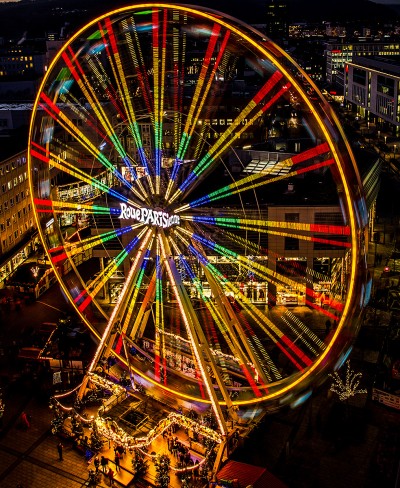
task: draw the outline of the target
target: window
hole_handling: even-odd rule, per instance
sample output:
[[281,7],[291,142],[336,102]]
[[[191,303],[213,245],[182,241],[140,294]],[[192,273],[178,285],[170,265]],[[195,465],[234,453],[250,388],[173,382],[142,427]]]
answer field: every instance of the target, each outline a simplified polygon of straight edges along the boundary
[[72,121],[73,124],[78,127],[82,127],[83,124],[81,123],[83,122],[82,119],[77,119],[73,118]]
[[299,250],[299,240],[298,238],[286,237],[285,238],[285,250]]
[[314,223],[317,224],[326,224],[339,225],[343,225],[343,217],[341,213],[339,212],[325,212],[323,213],[315,213],[314,218]]
[[285,222],[299,222],[300,220],[300,214],[298,213],[285,213]]
[[314,245],[314,250],[327,250],[325,251],[334,250],[344,250],[345,248],[339,245],[330,243],[333,239],[336,242],[347,242],[347,236],[337,235],[333,236],[331,235],[327,235],[319,234],[318,236],[321,240],[325,240],[327,242],[325,243],[319,242],[315,242]]
[[377,80],[377,91],[391,97],[394,97],[394,80],[393,78],[389,78],[382,75],[378,75]]

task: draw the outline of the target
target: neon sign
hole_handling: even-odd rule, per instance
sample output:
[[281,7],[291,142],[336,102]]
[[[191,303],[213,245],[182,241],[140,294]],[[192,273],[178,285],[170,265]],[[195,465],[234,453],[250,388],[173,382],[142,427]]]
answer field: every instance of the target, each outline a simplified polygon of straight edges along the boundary
[[147,225],[152,225],[157,227],[168,228],[172,226],[180,224],[180,217],[176,215],[172,215],[166,212],[162,211],[155,210],[148,208],[135,208],[125,204],[126,203],[120,203],[121,211],[119,218],[122,219],[133,219]]

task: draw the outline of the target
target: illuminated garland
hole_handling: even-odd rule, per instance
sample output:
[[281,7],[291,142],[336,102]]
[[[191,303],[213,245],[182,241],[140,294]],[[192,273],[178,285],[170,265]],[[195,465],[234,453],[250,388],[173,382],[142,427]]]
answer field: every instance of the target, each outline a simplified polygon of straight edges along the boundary
[[119,427],[115,421],[106,418],[98,417],[94,419],[99,432],[107,439],[122,445],[128,449],[134,449],[147,447],[156,439],[170,428],[174,424],[178,424],[181,428],[190,429],[199,434],[211,440],[216,443],[220,444],[223,440],[222,436],[212,429],[202,425],[189,418],[177,413],[173,412],[163,419],[152,429],[148,432],[147,436],[137,438],[126,433],[123,429]]
[[121,386],[104,377],[102,377],[94,373],[90,373],[90,380],[95,384],[99,386],[103,389],[110,389],[114,395],[119,396],[126,394],[126,389]]

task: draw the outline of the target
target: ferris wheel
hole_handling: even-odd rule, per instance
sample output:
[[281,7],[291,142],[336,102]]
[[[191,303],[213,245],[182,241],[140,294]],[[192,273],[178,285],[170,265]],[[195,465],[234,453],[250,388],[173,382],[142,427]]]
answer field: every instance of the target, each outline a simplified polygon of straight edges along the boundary
[[360,180],[351,151],[335,115],[314,84],[284,51],[253,28],[219,12],[180,5],[148,3],[115,10],[88,23],[67,42],[50,65],[36,98],[29,136],[30,181],[38,229],[61,288],[100,343],[93,365],[102,354],[113,355],[131,368],[136,382],[179,400],[209,405],[218,413],[223,406],[235,406],[241,411],[258,404],[283,405],[305,394],[346,357],[357,328],[357,315],[366,296],[363,237],[366,215]]

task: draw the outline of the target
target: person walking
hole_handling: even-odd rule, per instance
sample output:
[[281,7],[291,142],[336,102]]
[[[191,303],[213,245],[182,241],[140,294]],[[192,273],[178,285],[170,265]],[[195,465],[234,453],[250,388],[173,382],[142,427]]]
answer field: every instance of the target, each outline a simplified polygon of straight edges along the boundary
[[110,468],[108,471],[107,475],[109,479],[110,483],[110,486],[113,486],[114,484],[114,471]]
[[30,428],[30,424],[27,413],[24,410],[21,414],[21,421],[22,427],[26,429],[26,430]]
[[57,446],[58,456],[59,454],[59,460],[62,461],[63,461],[63,447],[64,447],[62,443],[60,441]]
[[98,455],[96,455],[93,462],[94,464],[95,469],[95,473],[98,474],[99,470],[100,461]]
[[117,450],[115,453],[115,460],[116,472],[119,472],[120,470],[120,462],[121,456],[119,452]]
[[108,464],[108,459],[103,456],[101,456],[100,463],[100,464],[102,468],[103,473],[105,474],[107,473],[106,469]]

